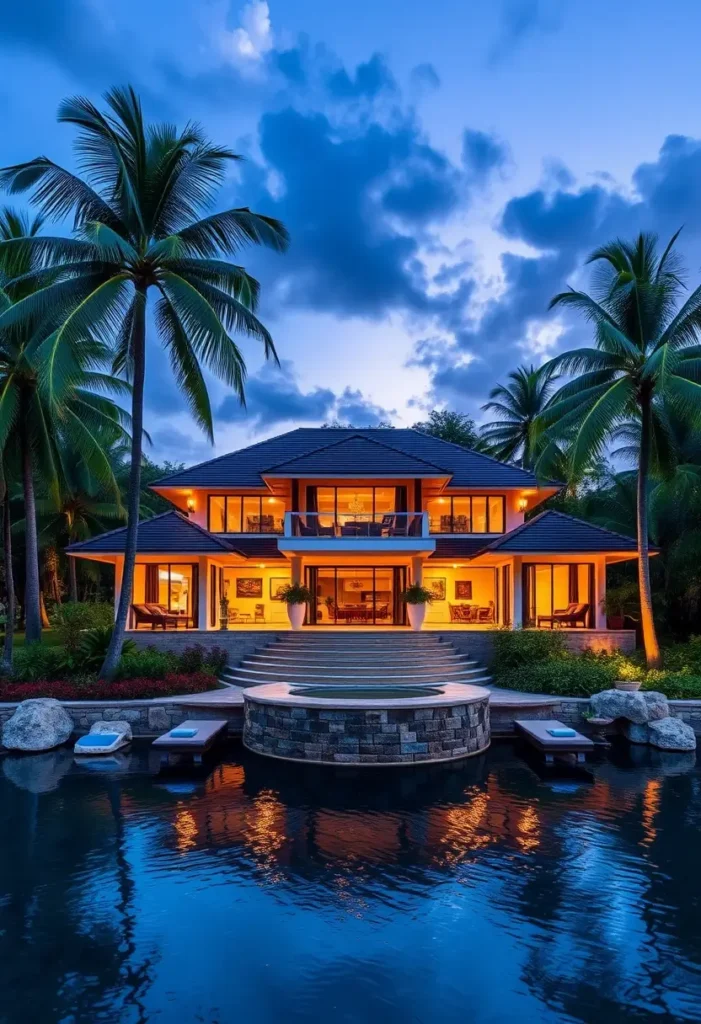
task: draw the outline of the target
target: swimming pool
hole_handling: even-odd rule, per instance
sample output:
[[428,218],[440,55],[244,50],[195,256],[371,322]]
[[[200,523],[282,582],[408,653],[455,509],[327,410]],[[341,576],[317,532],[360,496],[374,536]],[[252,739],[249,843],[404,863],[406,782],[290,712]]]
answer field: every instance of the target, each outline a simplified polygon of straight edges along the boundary
[[68,749],[40,756],[0,758],[0,1021],[4,1024],[144,1024],[230,1024],[305,1024],[318,1020],[355,1024],[472,1024],[698,1020],[701,989],[701,774],[692,755],[667,755],[645,748],[618,748],[593,766],[594,785],[581,778],[542,778],[507,745],[498,744],[476,759],[404,772],[300,766],[255,757],[235,745],[203,773],[151,775],[146,749],[116,755],[111,765],[76,765]]

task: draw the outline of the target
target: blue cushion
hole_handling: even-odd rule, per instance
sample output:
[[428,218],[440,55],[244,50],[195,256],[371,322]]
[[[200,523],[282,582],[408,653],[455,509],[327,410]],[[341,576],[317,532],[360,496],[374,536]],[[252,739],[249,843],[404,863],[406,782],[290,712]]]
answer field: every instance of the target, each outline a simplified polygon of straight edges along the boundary
[[577,735],[576,731],[574,729],[566,727],[561,728],[556,728],[548,729],[547,731],[551,736],[559,738],[573,737]]
[[121,737],[119,734],[102,734],[94,733],[80,737],[77,741],[77,746],[93,747],[102,746],[110,746]]
[[170,731],[170,736],[174,738],[190,738],[194,737],[197,733],[197,729],[185,728],[187,729],[176,728]]

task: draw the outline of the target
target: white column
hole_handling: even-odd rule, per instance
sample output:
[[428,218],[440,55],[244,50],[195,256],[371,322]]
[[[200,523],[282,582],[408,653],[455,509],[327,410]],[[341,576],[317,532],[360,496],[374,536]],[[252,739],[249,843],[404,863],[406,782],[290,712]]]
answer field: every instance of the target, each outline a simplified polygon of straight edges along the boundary
[[600,556],[596,562],[594,574],[595,582],[594,588],[595,592],[594,598],[595,602],[594,615],[595,628],[605,630],[607,627],[606,615],[602,603],[606,595],[606,563],[605,556]]
[[423,565],[424,559],[420,556],[412,556],[411,563],[411,568],[412,582],[421,586],[423,578]]
[[512,563],[512,624],[513,628],[519,628],[523,626],[523,601],[522,568],[522,558],[519,556],[514,556]]
[[209,621],[208,606],[208,598],[209,590],[208,583],[209,561],[206,557],[202,556],[199,558],[198,603],[198,620],[195,625],[200,630],[207,630]]
[[297,555],[290,556],[291,578],[293,584],[301,584],[303,578],[302,557]]

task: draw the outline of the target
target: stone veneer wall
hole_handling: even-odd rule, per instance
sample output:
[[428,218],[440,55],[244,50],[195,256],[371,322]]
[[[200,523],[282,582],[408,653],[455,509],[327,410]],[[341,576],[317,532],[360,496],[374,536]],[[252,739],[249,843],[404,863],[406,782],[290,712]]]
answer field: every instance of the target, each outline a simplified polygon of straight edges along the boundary
[[[228,718],[229,722],[229,734],[241,735],[243,716],[241,707],[217,707],[215,711],[210,708],[187,706],[165,701],[150,701],[100,702],[64,702],[63,706],[73,721],[76,734],[87,733],[94,722],[103,720],[107,721],[124,720],[130,723],[134,735],[138,737],[150,737],[159,735],[188,719]],[[17,707],[16,703],[5,703],[0,705],[0,731]]]
[[264,704],[245,699],[243,743],[252,751],[277,758],[309,762],[354,765],[397,765],[409,763],[456,760],[480,753],[490,745],[490,711],[487,697],[464,705],[383,710],[306,708],[301,706]]
[[[531,707],[526,706],[499,707],[491,706],[491,725],[493,736],[504,736],[514,733],[513,722],[515,718],[524,719],[534,719],[553,718],[578,729],[588,730],[588,724],[582,713],[588,709],[589,698],[569,698],[553,697],[550,704]],[[701,700],[669,700],[670,717],[678,717],[691,726],[697,736],[701,736]],[[610,732],[616,732],[616,727],[611,725]],[[547,700],[547,696],[543,696],[542,700]]]

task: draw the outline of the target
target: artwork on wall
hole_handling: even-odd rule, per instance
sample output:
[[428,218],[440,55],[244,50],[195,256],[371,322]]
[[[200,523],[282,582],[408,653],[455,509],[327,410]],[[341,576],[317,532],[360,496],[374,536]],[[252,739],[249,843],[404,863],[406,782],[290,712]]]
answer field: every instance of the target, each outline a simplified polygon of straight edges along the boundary
[[473,594],[473,586],[471,580],[455,580],[455,599],[472,600]]
[[236,578],[236,598],[258,598],[262,597],[263,589],[263,582],[262,578]]
[[434,601],[446,601],[446,578],[436,577],[424,579],[424,586],[432,593]]
[[291,583],[291,578],[270,578],[270,599],[274,601],[280,601],[282,598],[282,593]]

